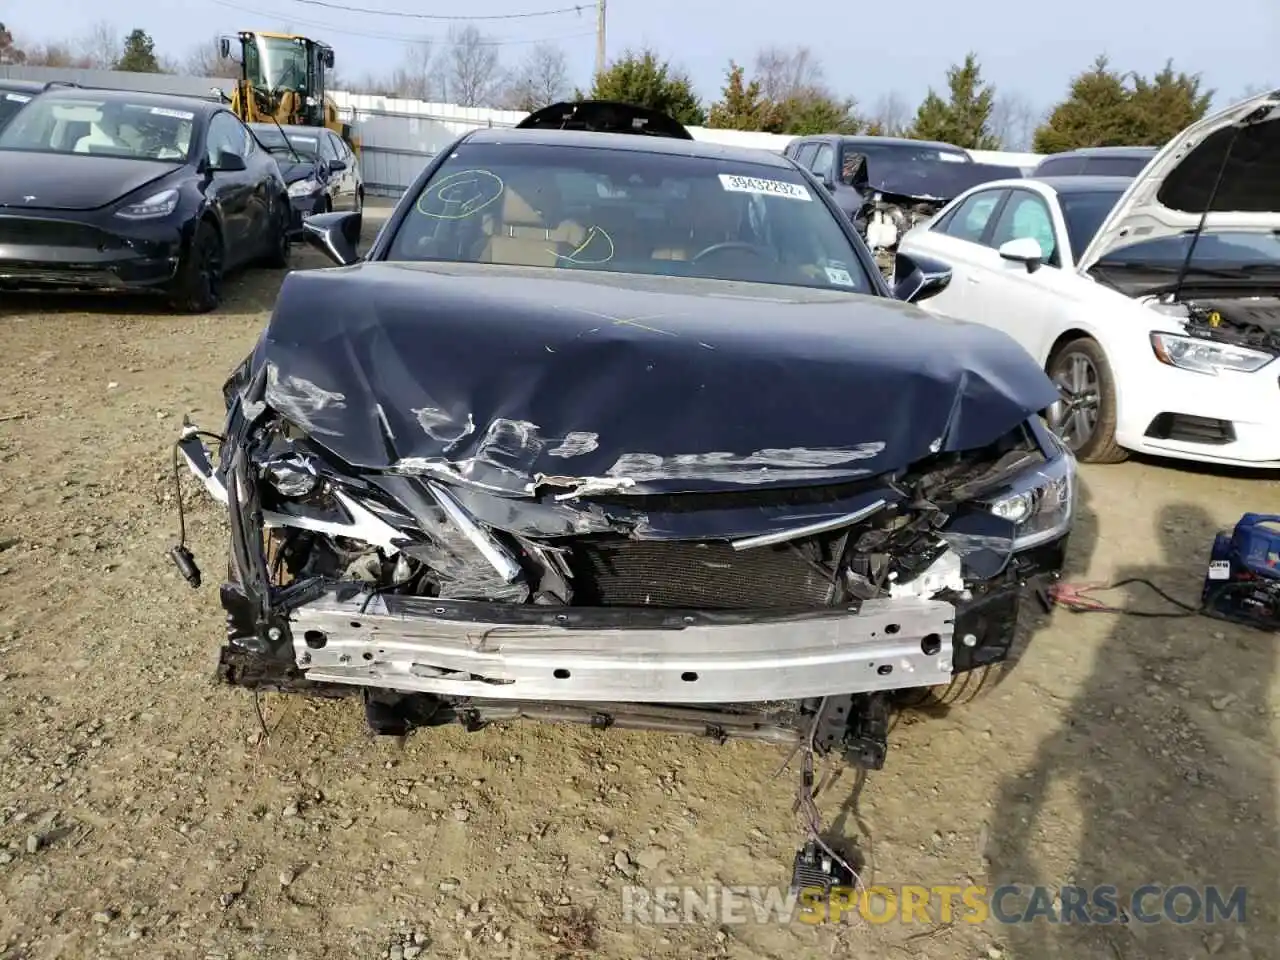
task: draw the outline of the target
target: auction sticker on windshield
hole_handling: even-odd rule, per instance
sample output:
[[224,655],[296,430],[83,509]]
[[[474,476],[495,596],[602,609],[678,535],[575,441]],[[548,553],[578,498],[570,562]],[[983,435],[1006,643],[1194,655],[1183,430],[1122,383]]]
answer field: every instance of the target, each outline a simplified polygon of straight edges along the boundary
[[812,201],[809,191],[802,185],[773,180],[726,174],[718,175],[725,191],[778,196],[799,200]]
[[12,93],[8,93],[4,96],[6,100],[19,103],[26,103],[33,99],[29,96]]
[[161,116],[188,121],[194,119],[194,113],[161,107],[153,107],[149,112],[155,116]]

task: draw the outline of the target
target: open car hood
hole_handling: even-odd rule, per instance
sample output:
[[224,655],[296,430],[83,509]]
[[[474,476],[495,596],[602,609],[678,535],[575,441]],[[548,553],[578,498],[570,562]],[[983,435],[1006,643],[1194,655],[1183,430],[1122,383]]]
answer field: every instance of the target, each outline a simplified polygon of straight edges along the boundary
[[866,173],[855,181],[854,188],[864,195],[874,191],[925,201],[948,202],[969,188],[985,182],[1023,177],[1020,168],[975,162],[927,161],[897,162],[887,159],[869,159],[863,169]]
[[1085,272],[1110,253],[1132,243],[1175,236],[1197,229],[1221,173],[1221,180],[1205,223],[1205,230],[1268,231],[1280,229],[1280,89],[1252,97],[1194,123],[1166,144],[1132,183],[1114,207],[1078,260],[1078,269]]
[[692,136],[683,125],[663,113],[627,103],[602,100],[586,100],[575,102],[558,102],[531,113],[516,125],[516,129],[559,129],[631,134],[693,140]]
[[1059,398],[1044,371],[1012,340],[992,328],[935,317],[892,299],[818,289],[484,265],[365,263],[338,271],[298,271],[286,277],[271,320],[242,375],[262,400],[316,443],[357,469],[426,476],[519,496],[545,485],[622,493],[666,493],[849,481],[902,468],[934,453],[970,450],[990,444]]

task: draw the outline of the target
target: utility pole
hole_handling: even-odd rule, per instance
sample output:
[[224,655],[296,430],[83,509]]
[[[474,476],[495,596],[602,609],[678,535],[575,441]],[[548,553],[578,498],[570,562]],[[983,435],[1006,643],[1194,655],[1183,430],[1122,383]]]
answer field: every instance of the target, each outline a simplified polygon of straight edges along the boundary
[[604,72],[606,65],[606,0],[597,0],[597,16],[596,59],[595,71],[597,76]]

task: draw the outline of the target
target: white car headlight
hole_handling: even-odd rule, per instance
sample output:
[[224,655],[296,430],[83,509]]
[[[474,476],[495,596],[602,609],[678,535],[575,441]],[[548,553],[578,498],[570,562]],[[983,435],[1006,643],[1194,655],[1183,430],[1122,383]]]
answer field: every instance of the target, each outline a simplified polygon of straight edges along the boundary
[[1216,376],[1224,371],[1250,373],[1259,370],[1273,359],[1272,355],[1261,351],[1191,337],[1152,331],[1150,335],[1151,345],[1157,359],[1162,363],[1190,371]]
[[1059,455],[1016,478],[997,494],[984,498],[983,503],[992,514],[1015,524],[1014,551],[1024,550],[1055,539],[1069,530],[1074,516],[1076,489],[1076,459],[1069,449],[1058,443]]
[[288,190],[289,197],[300,198],[310,196],[320,189],[319,183],[314,179],[306,179],[308,180],[297,181],[289,185]]
[[117,216],[127,219],[148,219],[167,216],[175,210],[179,197],[178,191],[174,189],[169,189],[153,195],[141,201],[127,205],[116,212]]

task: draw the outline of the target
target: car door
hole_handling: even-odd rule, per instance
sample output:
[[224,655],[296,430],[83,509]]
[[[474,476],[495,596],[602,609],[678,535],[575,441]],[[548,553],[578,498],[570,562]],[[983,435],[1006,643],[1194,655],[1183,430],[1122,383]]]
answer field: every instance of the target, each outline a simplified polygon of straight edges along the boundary
[[341,173],[341,189],[343,209],[355,210],[356,205],[357,181],[357,172],[355,168],[354,160],[344,142],[337,134],[330,132],[328,135],[331,141],[338,160],[344,167]]
[[242,144],[242,154],[246,162],[246,171],[252,183],[252,191],[248,200],[248,218],[247,231],[248,243],[267,249],[274,238],[281,178],[277,161],[261,146],[248,128],[238,118],[234,118],[239,127]]
[[226,261],[230,265],[246,256],[244,249],[251,228],[252,214],[250,207],[255,185],[254,175],[250,170],[232,171],[217,169],[222,152],[243,157],[245,128],[234,115],[226,111],[219,111],[210,119],[205,142],[205,158],[210,179],[206,194],[221,214]]
[[967,318],[972,311],[970,292],[982,282],[981,273],[987,266],[985,239],[991,229],[996,215],[1010,192],[1007,187],[974,191],[931,223],[909,232],[900,244],[900,251],[907,254],[918,253],[940,259],[951,267],[953,278],[945,290],[921,304],[926,310],[957,318]]
[[[1020,343],[1033,357],[1043,357],[1056,335],[1062,316],[1071,311],[1080,282],[1075,272],[1062,266],[1071,262],[1065,226],[1056,199],[1030,189],[1014,188],[1003,203],[984,239],[977,265],[968,284],[967,318],[998,328]],[[1003,259],[998,250],[1010,240],[1036,239],[1043,253],[1043,262],[1030,268],[1025,262]]]
[[351,147],[346,141],[339,138],[339,143],[344,161],[347,163],[352,193],[352,206],[354,210],[360,207],[360,195],[363,191],[363,181],[359,161]]
[[344,210],[348,204],[346,170],[335,169],[335,164],[340,165],[341,155],[336,142],[336,138],[325,129],[319,132],[319,154],[326,170],[326,190],[333,210]]

